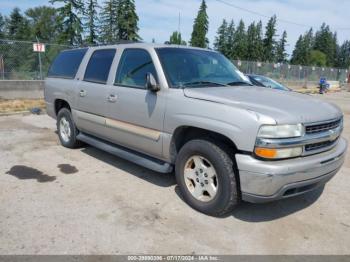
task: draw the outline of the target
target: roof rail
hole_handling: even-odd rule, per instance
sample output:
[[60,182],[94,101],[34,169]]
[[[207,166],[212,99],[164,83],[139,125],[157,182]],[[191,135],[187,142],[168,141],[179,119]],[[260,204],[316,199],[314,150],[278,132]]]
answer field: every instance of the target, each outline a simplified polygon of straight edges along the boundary
[[104,43],[90,44],[86,43],[82,45],[78,46],[81,47],[92,47],[105,46],[109,45],[124,44],[129,44],[140,43],[144,43],[145,42],[141,41],[125,40],[117,40],[119,41]]

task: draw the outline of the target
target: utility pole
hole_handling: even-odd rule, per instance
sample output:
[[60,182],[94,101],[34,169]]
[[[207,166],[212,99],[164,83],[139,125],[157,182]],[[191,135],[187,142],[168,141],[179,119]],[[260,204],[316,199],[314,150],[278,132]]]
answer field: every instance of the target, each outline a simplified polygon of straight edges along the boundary
[[[41,80],[43,79],[42,74],[42,66],[41,57],[41,53],[39,50],[38,54],[39,64],[40,76],[40,80]],[[36,35],[37,44],[39,45],[40,43],[38,38]]]

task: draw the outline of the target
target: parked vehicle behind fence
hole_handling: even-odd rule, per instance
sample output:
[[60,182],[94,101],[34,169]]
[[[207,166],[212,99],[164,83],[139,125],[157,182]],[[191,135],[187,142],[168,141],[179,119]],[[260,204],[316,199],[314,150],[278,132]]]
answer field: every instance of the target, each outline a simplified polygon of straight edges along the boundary
[[247,76],[252,84],[258,86],[270,88],[278,90],[287,91],[292,91],[291,89],[276,81],[268,77],[259,75],[248,74]]
[[233,210],[241,200],[253,202],[263,202],[295,196],[321,187],[336,174],[343,164],[347,143],[341,136],[343,125],[343,113],[334,105],[303,94],[291,92],[281,92],[271,89],[252,86],[245,77],[227,58],[216,52],[197,48],[137,43],[68,50],[61,52],[52,64],[45,82],[45,98],[48,114],[57,120],[58,135],[63,146],[73,149],[84,142],[145,167],[163,173],[175,171],[176,179],[184,199],[192,207],[204,213],[215,216],[221,216]]

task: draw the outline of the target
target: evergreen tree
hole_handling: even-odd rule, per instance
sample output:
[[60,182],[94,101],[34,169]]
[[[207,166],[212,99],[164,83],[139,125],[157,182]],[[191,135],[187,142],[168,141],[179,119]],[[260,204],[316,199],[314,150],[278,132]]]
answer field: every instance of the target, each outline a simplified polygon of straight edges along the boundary
[[275,39],[276,27],[276,16],[274,16],[270,18],[266,27],[266,31],[264,41],[264,61],[274,62],[275,60],[276,43]]
[[228,25],[226,20],[224,19],[220,27],[218,28],[217,35],[215,38],[214,46],[216,50],[220,52],[225,55],[228,55],[227,49],[228,37]]
[[240,20],[239,24],[235,32],[234,38],[233,49],[233,54],[232,58],[235,59],[239,59],[243,60],[246,59],[247,53],[247,45],[248,45],[247,41],[247,37],[245,29],[245,25],[243,21],[244,20]]
[[209,40],[206,36],[208,31],[209,23],[208,16],[206,10],[207,10],[207,6],[205,0],[202,0],[202,2],[196,18],[194,22],[192,35],[191,36],[191,41],[190,39],[191,46],[194,46],[203,48],[207,48],[209,44]]
[[169,43],[171,44],[180,45],[187,45],[186,41],[182,40],[182,37],[180,32],[175,31],[170,37]]
[[29,37],[30,33],[30,29],[28,21],[20,12],[20,9],[16,7],[17,8],[14,8],[10,15],[7,27],[8,27],[8,34],[9,38],[14,39],[21,40],[25,40]]
[[138,22],[139,18],[136,12],[136,9],[134,0],[119,0],[117,7],[117,18],[118,36],[119,40],[124,40],[137,41],[141,39],[138,33],[139,28],[138,27]]
[[338,51],[337,56],[336,66],[340,68],[349,68],[350,66],[350,40],[346,41],[340,46]]
[[259,21],[256,26],[256,46],[257,60],[259,61],[263,61],[264,51],[263,34],[263,26],[261,21]]
[[304,39],[302,35],[300,35],[296,43],[292,54],[291,63],[294,64],[304,65],[306,63],[305,60],[305,56],[304,58],[305,51],[303,50],[304,44]]
[[327,66],[333,66],[335,63],[336,58],[337,42],[337,38],[336,34],[333,34],[330,29],[329,26],[324,23],[323,23],[320,29],[316,32],[314,45],[314,49],[322,52],[326,55],[327,59]]
[[311,28],[310,30],[303,35],[301,35],[296,43],[292,56],[291,62],[292,64],[305,65],[310,65],[311,53],[313,49],[314,42],[313,29]]
[[57,9],[62,22],[62,30],[63,30],[60,41],[67,43],[71,45],[80,45],[82,42],[82,35],[83,29],[81,20],[80,15],[84,13],[84,8],[82,0],[50,0],[50,3],[62,2],[63,6]]
[[100,41],[104,43],[111,43],[115,42],[119,40],[118,35],[118,25],[117,23],[118,19],[117,14],[118,16],[117,8],[118,10],[119,0],[109,0],[104,2],[100,16],[101,29],[100,32]]
[[98,36],[97,27],[98,19],[97,15],[98,11],[97,10],[99,7],[97,1],[98,0],[88,0],[88,4],[85,13],[85,18],[86,22],[84,26],[87,32],[87,35],[86,42],[90,44],[94,44],[97,42]]
[[247,50],[246,59],[250,61],[257,61],[261,60],[262,56],[262,35],[261,31],[262,29],[262,25],[260,21],[256,26],[255,22],[251,23],[253,24],[250,24],[247,30]]
[[287,61],[286,45],[287,41],[287,35],[286,31],[284,31],[280,40],[278,43],[276,50],[276,61],[280,63],[283,63]]
[[5,20],[4,16],[0,13],[0,38],[4,38],[6,34],[5,29]]
[[225,52],[224,54],[230,59],[234,59],[234,49],[235,31],[236,33],[235,25],[233,20],[232,19],[227,29],[227,41],[226,45]]

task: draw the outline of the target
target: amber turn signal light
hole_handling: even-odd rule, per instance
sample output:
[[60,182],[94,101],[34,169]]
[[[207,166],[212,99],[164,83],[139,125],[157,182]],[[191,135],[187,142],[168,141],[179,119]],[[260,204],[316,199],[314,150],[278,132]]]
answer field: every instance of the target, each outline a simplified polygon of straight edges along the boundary
[[277,150],[272,148],[262,148],[259,147],[255,148],[255,154],[260,157],[265,158],[267,158],[271,159],[275,158],[277,154]]

